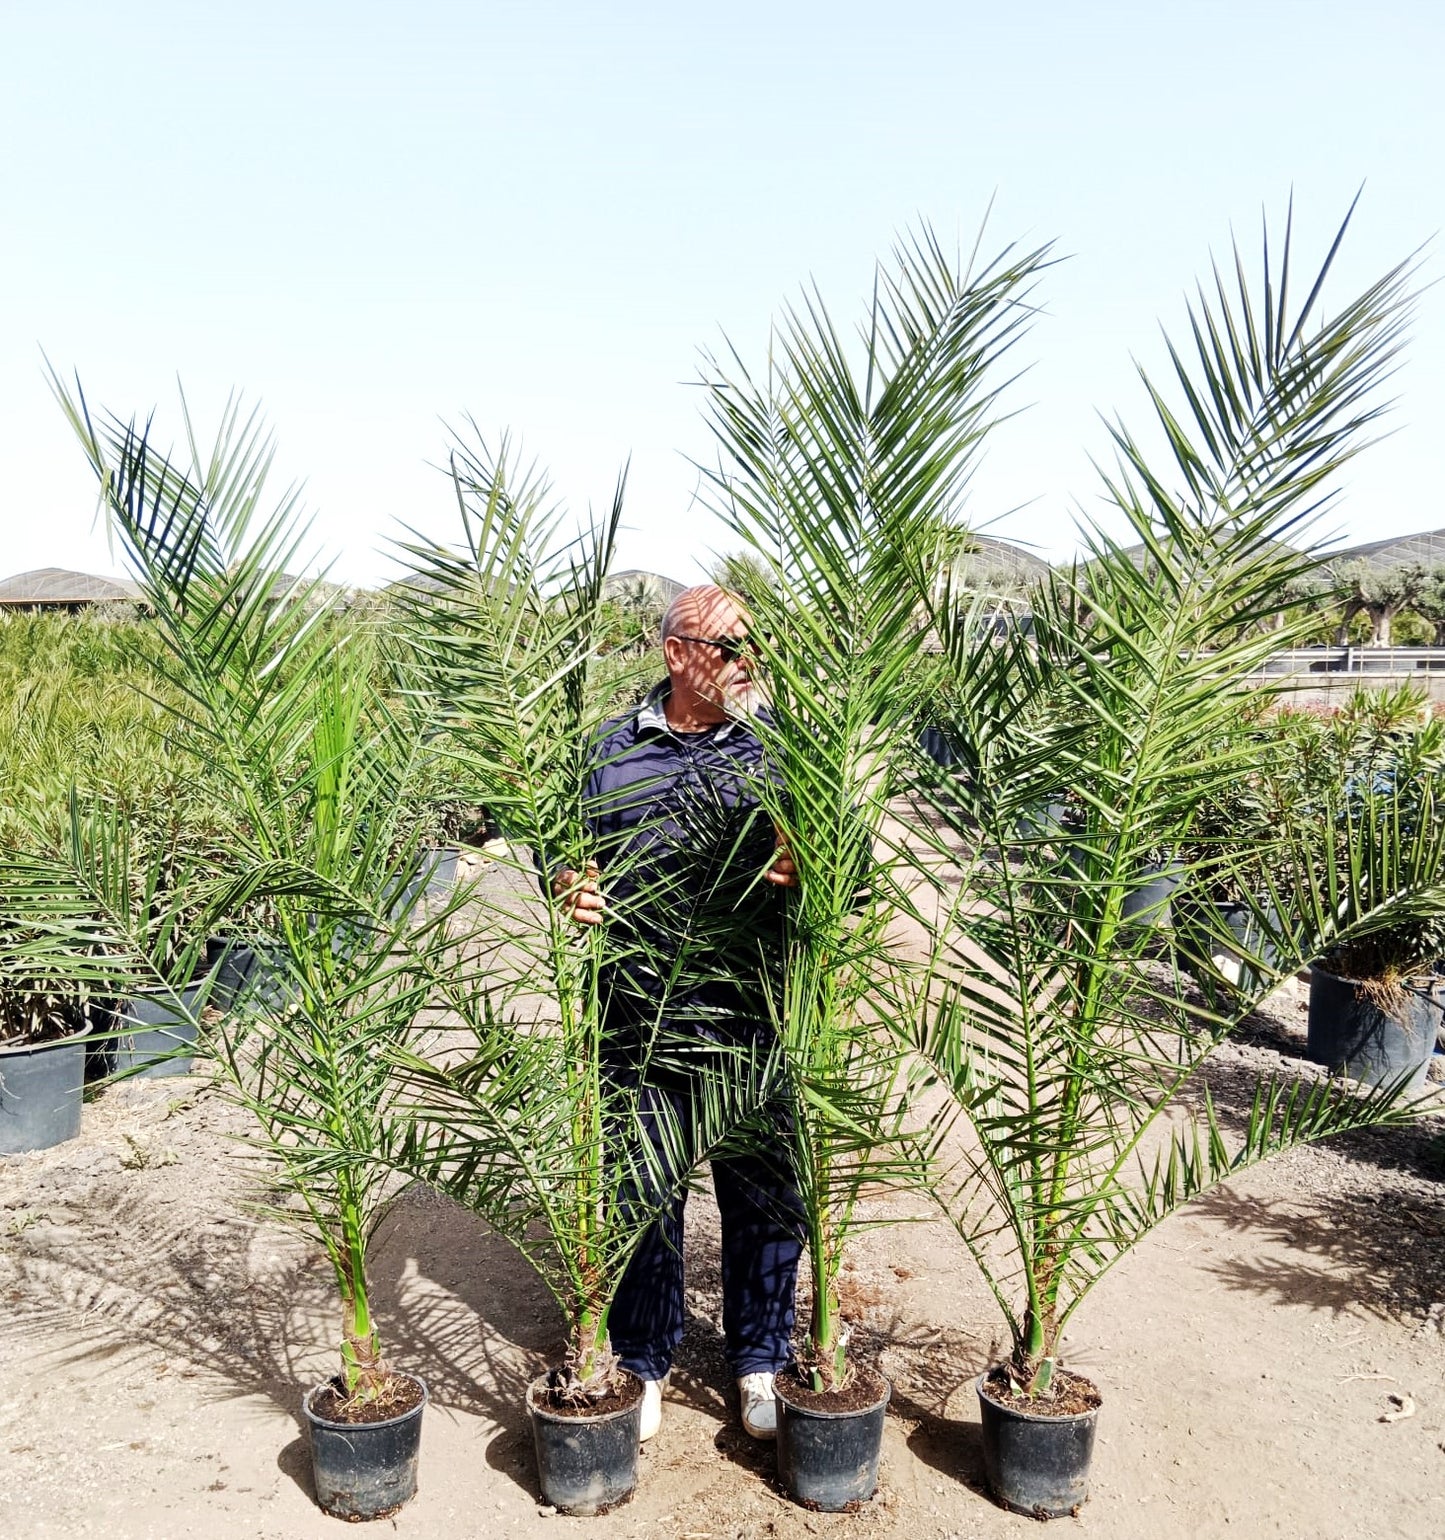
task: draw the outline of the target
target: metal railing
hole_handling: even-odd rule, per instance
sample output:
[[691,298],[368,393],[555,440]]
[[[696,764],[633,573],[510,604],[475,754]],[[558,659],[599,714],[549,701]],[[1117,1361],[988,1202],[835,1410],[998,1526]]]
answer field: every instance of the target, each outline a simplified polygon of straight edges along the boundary
[[1350,646],[1319,646],[1284,650],[1272,655],[1265,663],[1263,672],[1272,675],[1312,674],[1407,674],[1422,671],[1445,671],[1445,647],[1378,647]]

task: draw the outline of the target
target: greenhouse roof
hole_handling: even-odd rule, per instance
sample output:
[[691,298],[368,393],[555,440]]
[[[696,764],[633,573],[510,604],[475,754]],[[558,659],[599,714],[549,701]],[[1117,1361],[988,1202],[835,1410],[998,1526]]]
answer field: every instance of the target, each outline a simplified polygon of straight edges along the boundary
[[134,602],[141,596],[137,585],[126,579],[112,579],[64,569],[50,567],[23,572],[0,581],[0,605],[20,607],[76,606],[110,602]]
[[1329,553],[1328,561],[1331,566],[1361,560],[1374,569],[1419,564],[1426,567],[1445,566],[1445,528],[1365,543]]
[[662,575],[638,569],[630,569],[609,574],[604,583],[604,596],[612,598],[640,590],[656,595],[661,604],[669,604],[688,586],[678,580]]

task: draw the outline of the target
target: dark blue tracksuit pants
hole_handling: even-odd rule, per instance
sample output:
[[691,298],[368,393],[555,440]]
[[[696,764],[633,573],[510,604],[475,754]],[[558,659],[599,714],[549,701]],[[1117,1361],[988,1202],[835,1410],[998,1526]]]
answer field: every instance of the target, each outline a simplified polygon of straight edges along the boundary
[[[787,1137],[780,1129],[774,1136],[761,1135],[754,1150],[744,1155],[714,1157],[710,1164],[721,1218],[721,1260],[724,1334],[727,1357],[734,1376],[779,1369],[790,1360],[797,1270],[802,1247],[803,1220]],[[625,1271],[609,1319],[610,1342],[623,1366],[643,1379],[660,1380],[669,1370],[684,1330],[684,1188],[667,1211],[648,1229]],[[685,1088],[667,1089],[649,1085],[644,1097],[679,1099],[688,1094]]]

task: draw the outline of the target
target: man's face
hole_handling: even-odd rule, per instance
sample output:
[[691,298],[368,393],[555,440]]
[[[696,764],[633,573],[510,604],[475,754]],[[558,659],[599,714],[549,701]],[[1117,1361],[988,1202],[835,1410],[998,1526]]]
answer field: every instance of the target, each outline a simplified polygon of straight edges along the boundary
[[729,713],[748,711],[751,701],[755,657],[746,643],[749,619],[734,599],[716,590],[698,598],[676,617],[676,634],[668,637],[664,645],[666,664],[674,692],[691,693]]

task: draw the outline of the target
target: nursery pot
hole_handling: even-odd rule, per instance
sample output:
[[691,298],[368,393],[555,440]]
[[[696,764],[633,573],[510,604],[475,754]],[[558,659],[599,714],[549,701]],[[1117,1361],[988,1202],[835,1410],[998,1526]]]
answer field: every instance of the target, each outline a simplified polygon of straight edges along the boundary
[[212,979],[209,1003],[221,1012],[229,1011],[245,981],[246,971],[253,953],[242,944],[222,936],[211,936],[206,941],[204,968]]
[[1019,815],[1015,829],[1016,837],[1021,841],[1029,843],[1054,840],[1070,831],[1071,808],[1063,800],[1048,800],[1034,803]]
[[0,1047],[0,1154],[14,1154],[45,1149],[76,1137],[80,1131],[87,1028],[59,1040]]
[[1421,1090],[1442,1018],[1441,993],[1445,980],[1432,976],[1403,980],[1396,1000],[1382,1002],[1368,993],[1360,981],[1334,976],[1315,966],[1311,971],[1308,1016],[1307,1056],[1369,1087],[1395,1082],[1408,1074],[1407,1095]]
[[190,1074],[198,1030],[193,1015],[201,989],[193,985],[176,997],[161,993],[136,996],[122,1004],[113,1014],[113,1028],[118,1034],[109,1044],[110,1074],[149,1078]]
[[[1273,970],[1279,961],[1279,954],[1273,943],[1262,934],[1258,920],[1247,906],[1240,904],[1225,904],[1218,906],[1226,924],[1237,943],[1237,958],[1231,959],[1237,972],[1237,983],[1242,992],[1252,993],[1264,977],[1253,958],[1267,970]],[[1271,924],[1277,924],[1275,912],[1271,909]]]
[[930,725],[922,728],[919,734],[919,744],[923,753],[938,766],[945,769],[952,768],[957,761],[958,757],[943,731],[938,727]]
[[1062,1417],[1021,1412],[994,1399],[986,1384],[992,1371],[985,1371],[976,1382],[981,1417],[983,1454],[988,1485],[1004,1507],[1039,1519],[1070,1514],[1086,1501],[1098,1408]]
[[448,899],[456,885],[461,851],[459,846],[450,844],[422,848],[418,853],[417,869],[404,885],[394,879],[387,896],[396,895],[388,910],[393,917],[410,916],[423,904],[437,903]]
[[427,898],[447,898],[455,886],[457,878],[460,849],[456,844],[430,848],[424,852],[420,875],[423,883],[423,896]]
[[318,1504],[325,1512],[353,1522],[391,1516],[415,1495],[422,1416],[428,1400],[426,1384],[417,1376],[403,1376],[421,1389],[421,1400],[405,1413],[379,1422],[340,1423],[325,1419],[312,1410],[312,1401],[332,1386],[330,1382],[314,1387],[302,1401],[309,1429],[315,1490]]
[[[1162,862],[1150,861],[1144,865],[1133,885],[1125,892],[1120,910],[1120,926],[1145,929],[1168,926],[1171,919],[1171,900],[1183,879],[1184,867],[1175,857]],[[1064,871],[1080,875],[1087,867],[1088,849],[1075,842],[1066,847],[1063,854]]]
[[596,1414],[568,1415],[548,1405],[548,1382],[545,1374],[528,1386],[527,1405],[532,1423],[540,1487],[544,1503],[567,1515],[589,1517],[603,1514],[631,1499],[636,1487],[642,1398],[640,1381],[627,1376],[636,1393],[630,1405]]
[[226,957],[219,972],[214,992],[217,1004],[226,1011],[250,1014],[263,1014],[286,1004],[296,996],[296,986],[285,970],[279,954],[272,949],[239,944],[232,947]]
[[[1199,980],[1207,995],[1211,989],[1223,989],[1227,996],[1252,997],[1277,966],[1280,956],[1274,944],[1266,938],[1253,911],[1245,903],[1219,902],[1192,893],[1186,897],[1176,896],[1171,905],[1177,942],[1189,953],[1198,958]],[[1204,966],[1206,958],[1213,974]],[[1213,915],[1211,924],[1204,915]]]
[[1148,926],[1167,926],[1171,919],[1171,900],[1182,880],[1183,866],[1176,860],[1172,859],[1164,863],[1150,862],[1145,866],[1143,874],[1147,880],[1125,895],[1121,910],[1121,920],[1126,923]]
[[790,1395],[786,1372],[775,1379],[777,1414],[777,1460],[779,1477],[794,1498],[809,1508],[832,1512],[841,1511],[871,1498],[876,1488],[886,1408],[892,1391],[889,1382],[877,1376],[882,1393],[864,1407],[836,1412],[803,1405],[795,1391]]

